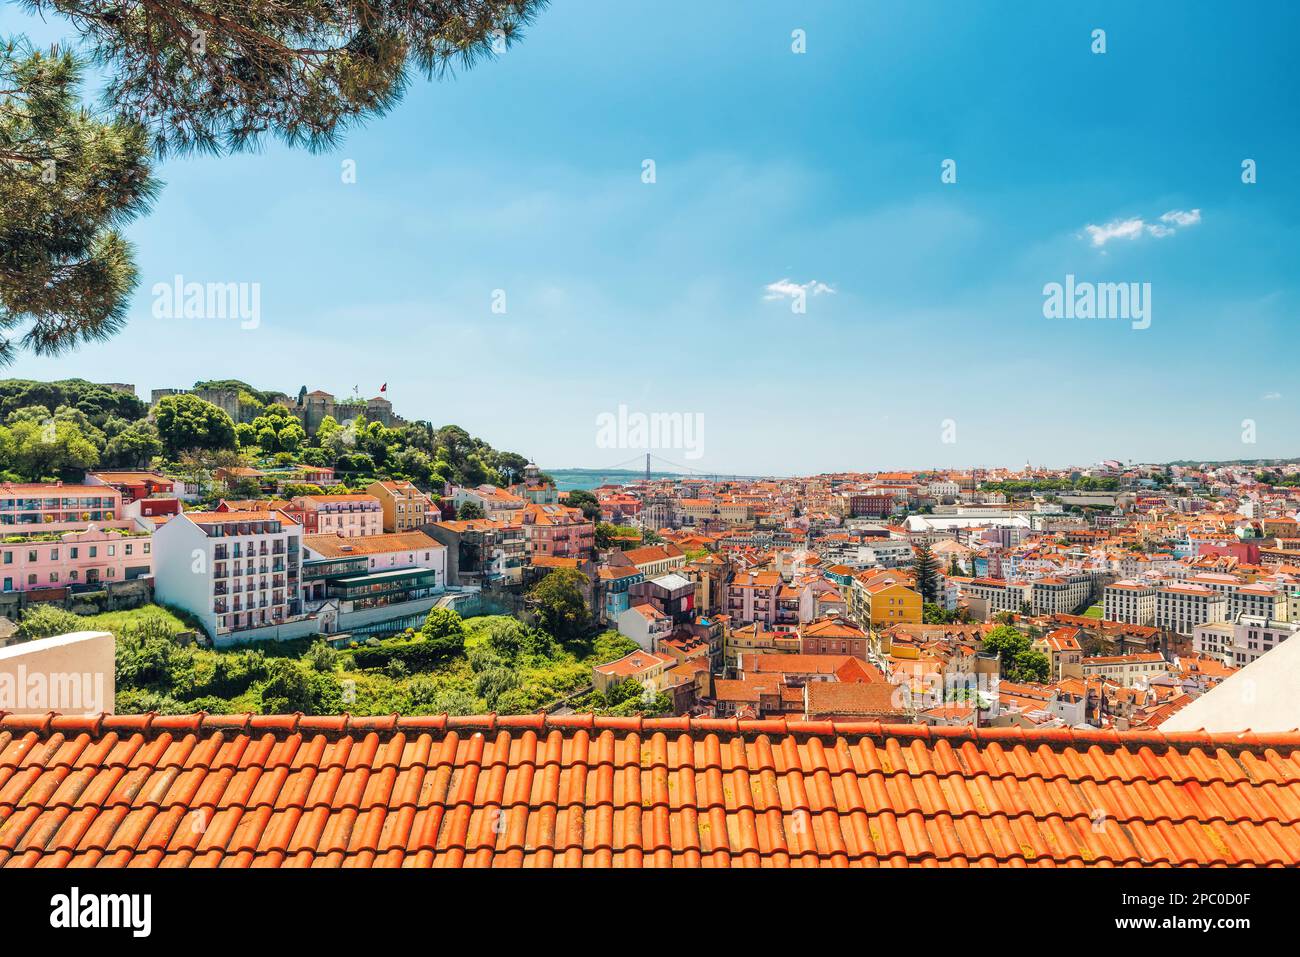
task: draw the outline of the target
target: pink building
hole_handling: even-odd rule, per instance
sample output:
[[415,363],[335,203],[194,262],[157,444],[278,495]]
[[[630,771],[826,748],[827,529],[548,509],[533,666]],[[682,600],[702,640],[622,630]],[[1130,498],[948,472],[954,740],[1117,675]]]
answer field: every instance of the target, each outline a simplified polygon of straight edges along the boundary
[[102,526],[107,523],[130,526],[122,521],[122,495],[118,490],[106,485],[70,485],[57,482],[53,483],[18,484],[0,483],[0,535],[25,534],[81,530],[93,523]]
[[305,534],[336,534],[347,538],[383,533],[383,515],[382,504],[376,496],[367,494],[341,494],[337,495],[310,495],[294,497],[291,501],[295,509],[300,509]]
[[84,531],[73,531],[37,538],[21,543],[0,544],[0,584],[5,592],[120,582],[151,576],[152,570],[151,535],[91,527]]
[[554,504],[530,504],[521,510],[520,520],[525,531],[528,553],[531,557],[539,556],[584,559],[590,557],[595,545],[595,524],[586,519],[580,509]]

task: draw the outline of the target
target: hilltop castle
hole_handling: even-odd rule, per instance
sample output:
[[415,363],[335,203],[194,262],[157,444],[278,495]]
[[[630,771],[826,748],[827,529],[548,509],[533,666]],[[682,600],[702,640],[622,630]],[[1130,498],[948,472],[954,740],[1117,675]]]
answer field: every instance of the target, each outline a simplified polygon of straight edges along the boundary
[[[394,413],[392,403],[381,395],[368,399],[338,399],[330,393],[320,390],[306,392],[304,387],[296,398],[280,393],[274,394],[273,402],[285,407],[299,419],[308,435],[314,435],[325,417],[332,416],[340,425],[363,415],[367,421],[378,421],[387,427],[394,428],[406,423],[405,419]],[[162,398],[172,395],[191,394],[220,408],[227,413],[236,424],[253,421],[261,412],[260,408],[239,402],[239,390],[232,388],[201,388],[197,389],[155,389],[151,391],[150,408],[155,407]]]

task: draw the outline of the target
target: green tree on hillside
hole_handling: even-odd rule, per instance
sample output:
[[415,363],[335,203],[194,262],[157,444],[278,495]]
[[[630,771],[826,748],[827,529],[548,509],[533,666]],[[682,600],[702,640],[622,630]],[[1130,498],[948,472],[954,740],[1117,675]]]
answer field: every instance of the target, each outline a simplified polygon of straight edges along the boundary
[[130,469],[147,467],[153,458],[163,454],[164,446],[155,426],[146,421],[132,423],[117,433],[106,442],[103,458],[103,466],[110,468],[123,468]]
[[584,587],[587,583],[586,575],[574,568],[559,568],[550,572],[528,592],[528,597],[546,631],[563,641],[581,636],[590,624],[590,613],[584,600]]
[[216,406],[189,393],[162,397],[153,412],[156,427],[168,454],[175,456],[184,450],[222,450],[235,448],[235,426],[228,414]]
[[423,639],[451,652],[459,653],[464,647],[465,636],[463,620],[460,614],[451,609],[434,607],[430,610],[421,631]]
[[65,417],[50,416],[43,408],[19,410],[11,414],[7,425],[0,427],[0,452],[4,452],[4,461],[20,479],[33,482],[95,467],[99,462],[99,453],[94,443],[75,420]]

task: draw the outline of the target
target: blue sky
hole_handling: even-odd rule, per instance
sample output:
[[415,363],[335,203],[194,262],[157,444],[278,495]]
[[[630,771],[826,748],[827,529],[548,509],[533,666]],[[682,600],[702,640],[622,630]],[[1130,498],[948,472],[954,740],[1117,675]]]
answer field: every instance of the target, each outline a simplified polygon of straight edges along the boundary
[[[374,395],[383,381],[400,414],[461,426],[550,467],[609,467],[641,451],[597,447],[596,417],[618,409],[703,415],[702,458],[658,452],[702,471],[789,474],[851,469],[1300,455],[1297,407],[1297,76],[1291,44],[1300,15],[1290,4],[1139,3],[727,2],[559,0],[503,58],[445,82],[414,82],[398,109],[353,131],[337,151],[316,155],[270,146],[257,155],[169,160],[159,171],[167,186],[152,215],[129,227],[142,274],[129,329],[112,341],[55,361],[21,359],[5,375],[131,381],[141,390],[228,376],[293,393],[301,386]],[[153,318],[151,286],[179,274],[192,281],[261,283],[261,323]],[[1151,283],[1151,324],[1044,318],[1043,287],[1070,274],[1082,281]],[[764,290],[780,280],[829,286],[799,314]],[[1086,227],[1125,223],[1138,236],[1095,242]],[[1199,212],[1194,225],[1164,225],[1170,211]],[[1241,183],[1244,158],[1258,162],[1258,183]],[[341,183],[342,160],[356,160],[357,183]],[[957,183],[940,182],[943,160],[956,160]],[[1106,53],[1091,53],[1093,29],[1106,30]],[[31,31],[42,42],[63,32],[55,22]],[[806,30],[806,54],[791,52],[794,29]],[[643,160],[655,160],[656,183],[642,183]],[[495,289],[506,291],[506,314],[491,311]],[[1254,420],[1257,442],[1242,442],[1244,419]]]

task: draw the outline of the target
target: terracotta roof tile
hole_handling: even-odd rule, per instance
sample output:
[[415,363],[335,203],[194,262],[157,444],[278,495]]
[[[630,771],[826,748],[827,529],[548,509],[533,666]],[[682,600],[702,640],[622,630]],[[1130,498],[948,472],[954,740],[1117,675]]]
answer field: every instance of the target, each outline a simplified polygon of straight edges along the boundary
[[590,715],[450,717],[154,716],[0,717],[0,867],[387,867],[1052,866],[1180,864],[1300,864],[1300,735],[993,729],[882,724],[871,721],[595,718]]

